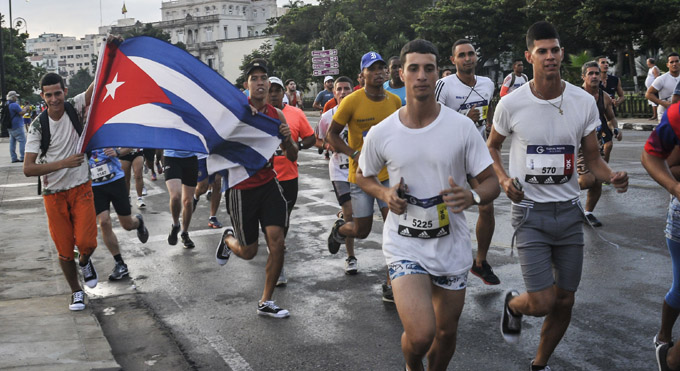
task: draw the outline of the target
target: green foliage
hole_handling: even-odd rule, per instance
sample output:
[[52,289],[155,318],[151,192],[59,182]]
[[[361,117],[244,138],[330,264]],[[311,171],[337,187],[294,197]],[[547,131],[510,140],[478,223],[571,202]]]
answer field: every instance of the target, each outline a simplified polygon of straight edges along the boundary
[[565,73],[562,74],[563,79],[579,87],[582,84],[581,69],[584,64],[588,62],[593,60],[594,57],[588,51],[584,51],[577,54],[568,54],[569,63],[565,65]]
[[[272,46],[270,42],[266,42],[260,46],[260,47],[249,54],[244,56],[241,63],[240,68],[241,71],[245,70],[245,68],[250,62],[252,60],[256,58],[262,58],[270,62],[269,68],[269,76],[277,76],[276,70],[272,66],[271,62]],[[238,88],[242,87],[245,80],[245,76],[241,75],[234,83]]]
[[5,74],[5,79],[4,94],[11,90],[17,91],[23,97],[28,97],[33,94],[33,90],[38,88],[40,77],[46,72],[43,68],[35,67],[27,61],[28,54],[25,50],[25,43],[28,36],[26,33],[18,34],[17,30],[12,29],[11,34],[4,26],[1,30],[2,35],[3,53],[3,58]]
[[69,79],[69,90],[68,94],[73,97],[87,90],[87,89],[94,79],[94,77],[89,73],[87,69],[81,68],[78,72]]

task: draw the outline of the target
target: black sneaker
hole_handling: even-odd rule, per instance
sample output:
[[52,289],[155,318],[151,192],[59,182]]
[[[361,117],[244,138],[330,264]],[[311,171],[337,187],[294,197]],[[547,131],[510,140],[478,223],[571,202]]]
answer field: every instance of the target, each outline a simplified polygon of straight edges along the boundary
[[276,305],[273,301],[266,301],[266,302],[259,304],[257,310],[258,315],[268,316],[276,318],[285,318],[290,316],[289,311],[281,308]]
[[501,321],[501,332],[505,341],[509,343],[516,343],[519,341],[521,330],[521,326],[522,314],[516,315],[512,313],[508,305],[511,299],[519,295],[518,291],[512,290],[506,293]]
[[473,264],[470,271],[476,276],[482,279],[483,282],[488,285],[497,285],[501,283],[499,278],[495,275],[491,267],[486,260],[482,261],[481,267],[476,265],[476,260],[473,260]]
[[171,227],[171,231],[168,237],[168,244],[173,246],[177,244],[178,240],[178,234],[180,231],[180,225],[176,226],[172,225]]
[[229,235],[234,236],[234,232],[233,227],[229,226],[225,228],[225,229],[216,250],[216,260],[218,264],[222,266],[227,263],[231,254],[231,250],[226,244],[225,240]]
[[71,297],[71,301],[69,305],[69,309],[72,311],[80,311],[85,309],[84,297],[84,293],[83,290],[72,293]]
[[603,224],[591,213],[592,214],[587,214],[586,217],[587,221],[594,227],[601,227]]
[[195,246],[194,242],[190,239],[188,232],[185,232],[181,234],[181,239],[185,249],[193,249]]
[[534,366],[533,360],[532,359],[530,366],[530,370],[533,371],[551,371],[551,370],[550,366],[546,365],[541,368],[540,368],[537,370],[534,369],[541,366]]
[[656,355],[658,367],[659,367],[659,371],[671,371],[671,370],[667,363],[667,356],[668,352],[671,347],[671,345],[667,343],[666,344],[662,344],[657,347],[656,350]]
[[345,242],[344,237],[340,236],[338,229],[346,222],[342,219],[337,219],[334,224],[329,235],[328,240],[328,249],[331,254],[336,254],[339,250],[341,244]]
[[382,285],[382,301],[392,303],[394,303],[394,297],[393,295],[392,286],[385,283],[383,284]]
[[145,243],[147,242],[149,237],[149,233],[146,227],[145,226],[143,218],[141,214],[136,214],[135,216],[139,221],[139,225],[137,229],[137,236],[140,242]]
[[358,271],[358,263],[356,257],[352,256],[350,256],[346,259],[345,264],[345,274],[350,275],[356,275]]
[[128,269],[126,264],[117,262],[108,278],[110,280],[119,280],[128,275],[129,273]]
[[98,282],[98,278],[97,273],[90,258],[87,263],[85,266],[80,266],[83,276],[84,282],[88,287],[92,288],[96,287]]

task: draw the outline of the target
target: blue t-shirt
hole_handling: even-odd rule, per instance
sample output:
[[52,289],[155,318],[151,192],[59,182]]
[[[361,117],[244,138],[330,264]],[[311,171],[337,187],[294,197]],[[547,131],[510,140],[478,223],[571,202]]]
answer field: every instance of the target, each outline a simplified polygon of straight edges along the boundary
[[89,158],[89,165],[92,178],[92,186],[99,186],[113,182],[124,177],[124,172],[122,169],[119,159],[115,157],[110,157],[105,155],[103,149],[94,149]]
[[22,110],[20,105],[19,104],[15,102],[11,102],[10,104],[9,102],[9,109],[11,117],[12,129],[22,128],[24,124],[22,115],[20,114]]
[[390,87],[390,82],[389,80],[384,83],[383,88],[388,91],[400,97],[400,98],[402,102],[402,106],[406,106],[406,95],[405,86],[400,87],[402,88],[395,89]]
[[166,157],[183,158],[187,158],[191,157],[196,156],[196,152],[189,151],[175,150],[165,149],[164,152],[164,156]]
[[315,102],[319,102],[322,107],[331,99],[334,97],[333,93],[329,91],[324,89],[319,93],[315,99]]

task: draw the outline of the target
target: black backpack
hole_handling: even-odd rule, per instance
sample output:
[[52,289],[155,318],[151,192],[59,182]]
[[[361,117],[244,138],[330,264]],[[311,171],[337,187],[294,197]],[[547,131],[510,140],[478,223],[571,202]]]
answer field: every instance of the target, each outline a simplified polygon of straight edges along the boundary
[[[44,157],[46,154],[50,145],[51,137],[49,122],[48,110],[46,109],[39,115],[39,119],[41,127],[41,137],[40,148],[41,152],[39,157]],[[67,114],[74,128],[79,136],[82,134],[83,126],[74,107],[68,102],[64,102],[65,113]],[[41,195],[41,181],[39,176],[38,181],[38,194]]]
[[4,99],[0,108],[0,125],[1,125],[9,130],[10,128],[11,130],[12,122],[12,118],[11,113],[9,108],[9,104],[10,102]]

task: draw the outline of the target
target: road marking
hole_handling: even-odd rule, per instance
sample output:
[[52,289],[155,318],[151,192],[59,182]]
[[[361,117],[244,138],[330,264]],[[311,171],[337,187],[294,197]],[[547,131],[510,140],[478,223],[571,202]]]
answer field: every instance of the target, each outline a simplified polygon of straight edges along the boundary
[[34,182],[30,183],[22,183],[8,184],[0,185],[0,188],[15,188],[27,186],[36,186],[36,183]]
[[44,198],[41,196],[30,196],[26,197],[23,197],[11,199],[7,199],[1,201],[3,202],[13,202],[26,201],[37,200],[41,200]]
[[228,343],[221,335],[206,337],[208,342],[222,358],[233,371],[251,371],[253,370],[244,358],[232,347]]

